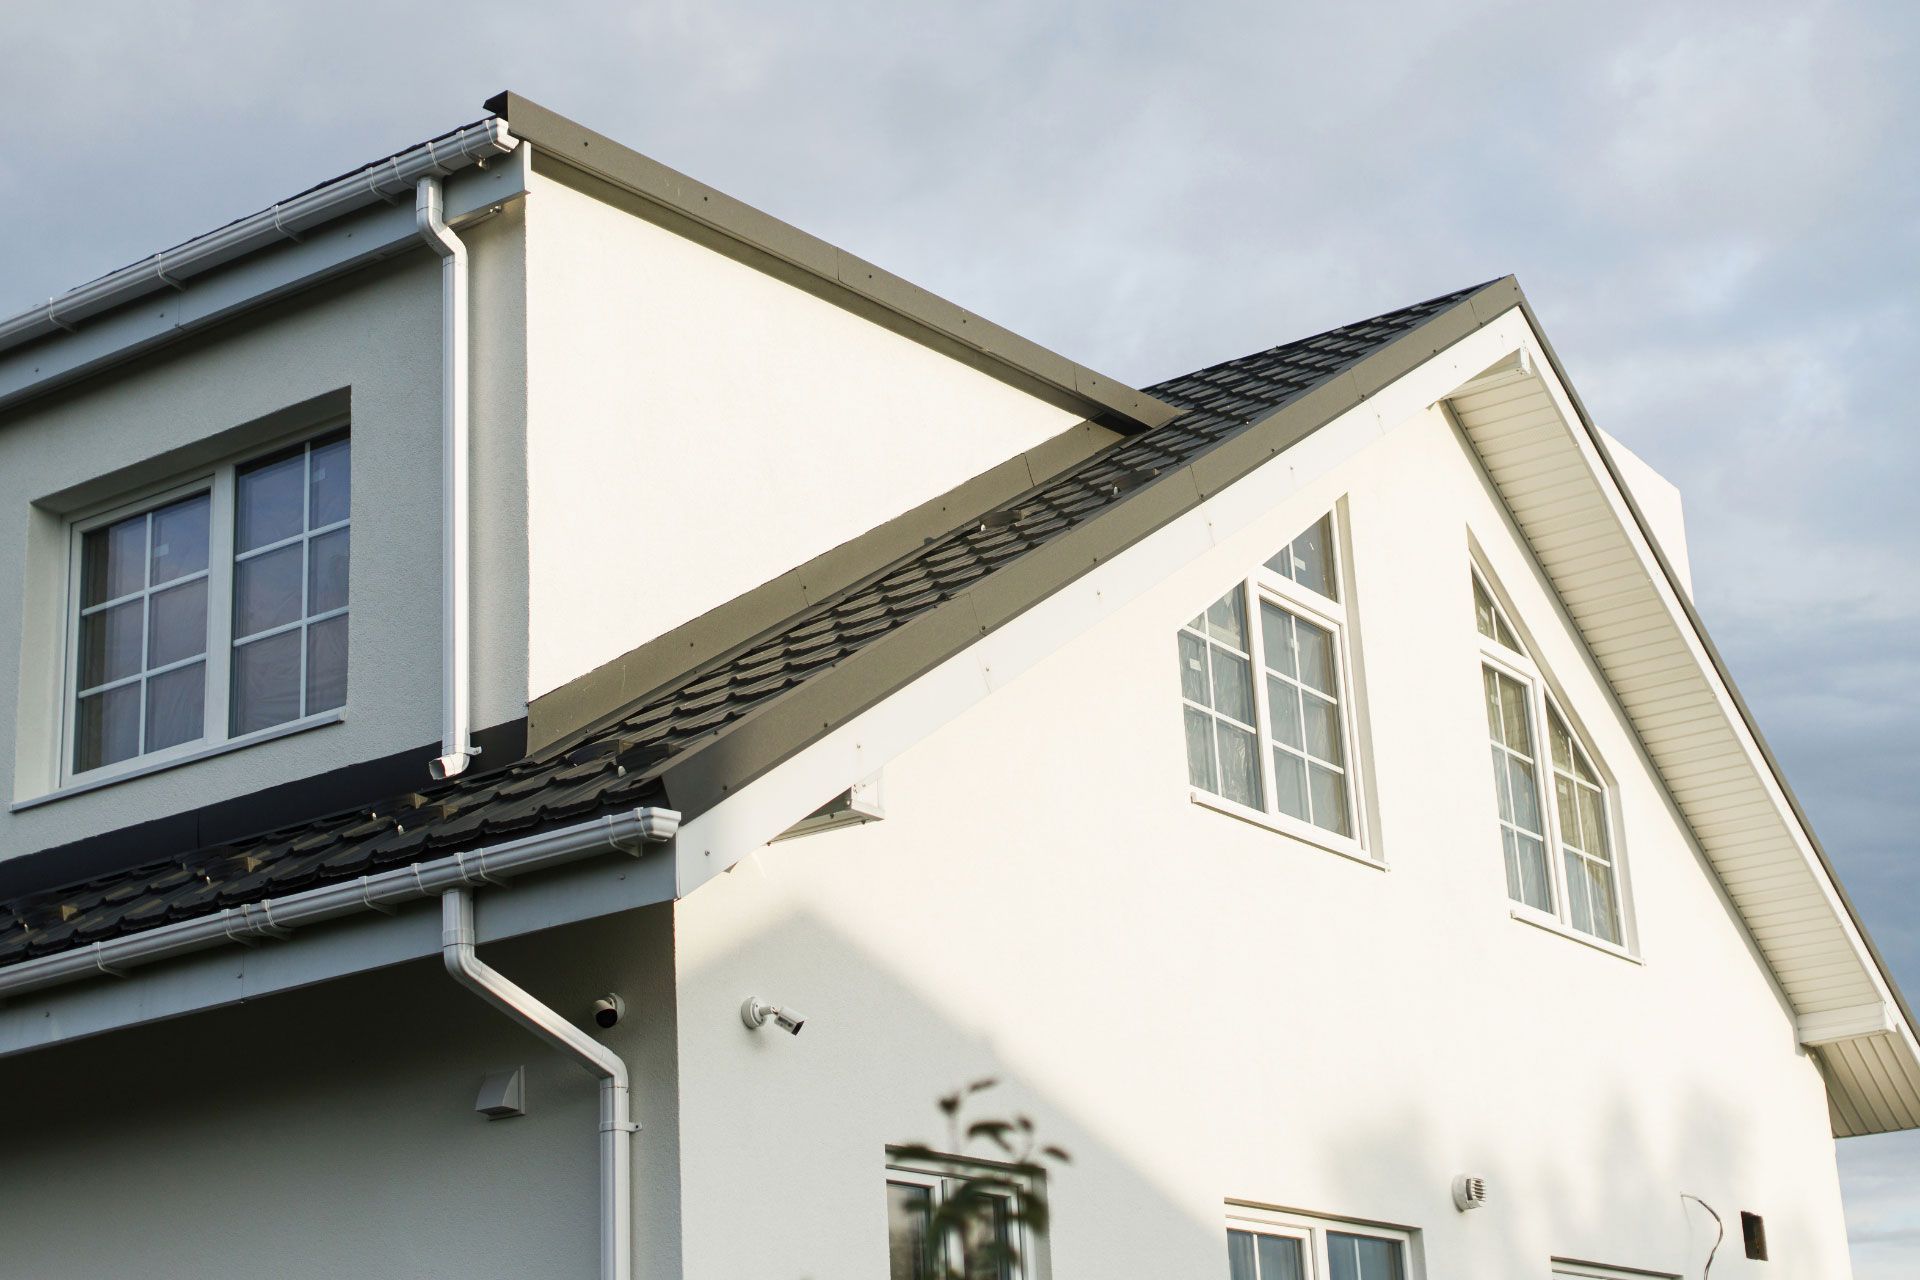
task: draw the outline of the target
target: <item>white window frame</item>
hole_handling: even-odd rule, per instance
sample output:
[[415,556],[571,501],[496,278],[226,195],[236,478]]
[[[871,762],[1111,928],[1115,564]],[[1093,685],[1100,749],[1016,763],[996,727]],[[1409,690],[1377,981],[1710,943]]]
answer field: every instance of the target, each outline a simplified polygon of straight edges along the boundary
[[1551,1275],[1554,1280],[1682,1280],[1676,1273],[1651,1271],[1634,1268],[1610,1266],[1554,1257],[1551,1261]]
[[[344,415],[218,463],[144,489],[137,497],[89,510],[68,521],[65,637],[61,663],[61,703],[54,791],[12,809],[75,793],[344,719],[344,705],[243,734],[231,734],[230,691],[234,645],[232,632],[235,567],[235,491],[238,473],[252,463],[350,429],[350,419]],[[207,584],[208,608],[203,730],[199,738],[80,772],[74,769],[78,713],[84,538],[87,533],[200,493],[209,495]],[[351,597],[348,606],[289,625],[301,626],[351,611]],[[322,530],[304,530],[297,538],[310,539],[334,528],[352,526],[350,517]],[[304,698],[305,648],[302,644],[302,689]],[[246,554],[251,557],[268,548],[255,548]]]
[[[956,1184],[981,1175],[995,1176],[1014,1184],[1016,1189],[1009,1197],[1017,1208],[1042,1174],[1028,1167],[983,1160],[940,1156],[909,1159],[890,1148],[885,1169],[885,1183],[927,1187],[936,1206],[951,1195]],[[1012,1244],[1018,1256],[1011,1269],[1010,1280],[1049,1280],[1051,1273],[1043,1234],[1034,1230],[1021,1214],[1011,1219]],[[946,1242],[940,1244],[944,1266]]]
[[[1474,557],[1470,564],[1472,580],[1486,594],[1524,649],[1515,651],[1474,629],[1481,666],[1506,674],[1526,690],[1533,742],[1536,801],[1541,816],[1553,910],[1546,912],[1508,896],[1511,917],[1625,958],[1636,959],[1629,910],[1617,782],[1593,746],[1578,719],[1568,711],[1568,702],[1532,655],[1537,643],[1523,627],[1504,592],[1496,589],[1492,574]],[[1571,920],[1560,820],[1554,784],[1550,712],[1562,722],[1600,781],[1620,943],[1580,929]],[[1501,849],[1501,821],[1496,804],[1493,810],[1493,848]],[[1475,683],[1484,709],[1484,675]],[[1484,710],[1477,721],[1485,738]]]
[[1269,1209],[1236,1203],[1228,1206],[1225,1229],[1298,1239],[1304,1242],[1307,1266],[1305,1280],[1329,1280],[1331,1269],[1327,1238],[1329,1233],[1356,1235],[1394,1241],[1400,1246],[1404,1280],[1420,1280],[1422,1273],[1420,1258],[1415,1248],[1416,1234],[1414,1229],[1287,1210]]
[[[1301,841],[1379,868],[1384,864],[1370,852],[1366,775],[1362,766],[1360,714],[1351,637],[1352,590],[1341,509],[1337,505],[1327,513],[1333,579],[1340,598],[1334,600],[1302,586],[1264,564],[1231,589],[1240,593],[1246,617],[1263,805],[1259,810],[1188,782],[1190,802],[1275,830]],[[1274,747],[1261,615],[1263,601],[1330,632],[1335,662],[1349,835],[1343,835],[1280,811],[1276,805]],[[1194,707],[1213,717],[1219,713],[1191,702],[1180,692],[1180,708]]]

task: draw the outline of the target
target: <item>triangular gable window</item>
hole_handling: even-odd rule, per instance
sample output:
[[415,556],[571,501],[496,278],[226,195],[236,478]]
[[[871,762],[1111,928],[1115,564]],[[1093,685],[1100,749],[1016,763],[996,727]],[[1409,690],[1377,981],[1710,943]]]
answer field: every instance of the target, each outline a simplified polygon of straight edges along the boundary
[[1477,627],[1481,635],[1516,653],[1525,654],[1526,650],[1476,572],[1473,576],[1473,589]]
[[1333,600],[1339,600],[1332,534],[1331,513],[1323,516],[1266,562],[1268,568],[1303,587]]

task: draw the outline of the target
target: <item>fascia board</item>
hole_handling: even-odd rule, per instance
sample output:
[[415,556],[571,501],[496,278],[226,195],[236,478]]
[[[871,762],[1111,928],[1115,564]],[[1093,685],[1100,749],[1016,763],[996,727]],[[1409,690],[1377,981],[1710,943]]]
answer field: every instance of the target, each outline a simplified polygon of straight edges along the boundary
[[[0,1005],[0,1059],[124,1028],[171,1019],[439,955],[441,948],[441,917],[437,900],[401,908],[392,917],[367,913],[296,931],[286,940],[260,940],[253,946],[226,945],[128,971],[129,977],[108,976],[19,994]],[[674,862],[670,846],[632,857],[610,853],[514,881],[510,887],[479,892],[475,898],[478,941],[488,943],[674,899]]]
[[1099,374],[899,277],[518,95],[507,91],[489,100],[486,108],[505,119],[512,134],[533,145],[535,172],[581,189],[842,306],[1059,406],[1124,432],[1150,428],[1176,417],[1179,410],[1114,378]]
[[[151,294],[88,321],[75,330],[0,352],[0,413],[296,293],[420,246],[412,199],[377,205],[307,229],[301,236],[191,279],[182,290]],[[528,148],[518,147],[493,159],[485,169],[464,168],[443,179],[447,219],[456,229],[466,227],[526,194]]]

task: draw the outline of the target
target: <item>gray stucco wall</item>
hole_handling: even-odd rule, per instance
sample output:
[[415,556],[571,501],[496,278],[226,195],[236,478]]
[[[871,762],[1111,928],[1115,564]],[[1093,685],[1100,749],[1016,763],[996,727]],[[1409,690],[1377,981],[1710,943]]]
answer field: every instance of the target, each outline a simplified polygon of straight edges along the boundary
[[[67,590],[67,520],[72,514],[307,428],[349,402],[354,443],[349,690],[344,721],[16,812],[0,809],[0,859],[437,741],[440,733],[440,294],[438,261],[423,249],[239,320],[66,393],[0,417],[0,771],[9,804],[49,792],[57,779]],[[475,715],[482,726],[525,714],[526,639],[524,243],[519,206],[511,206],[465,233],[473,251]]]
[[[135,1276],[162,1278],[512,1277],[594,1275],[598,1244],[597,1082],[455,984],[436,962],[421,962],[243,1006],[0,1062],[0,1095],[12,1099],[7,1141],[0,1145],[0,1273],[23,1277]],[[637,1135],[633,1184],[637,1274],[679,1275],[671,912],[665,907],[483,948],[483,958],[583,1024],[592,998],[609,989],[624,995],[628,1016],[604,1038],[632,1067]],[[470,1109],[484,1074],[519,1064],[527,1067],[527,1115],[490,1122]]]

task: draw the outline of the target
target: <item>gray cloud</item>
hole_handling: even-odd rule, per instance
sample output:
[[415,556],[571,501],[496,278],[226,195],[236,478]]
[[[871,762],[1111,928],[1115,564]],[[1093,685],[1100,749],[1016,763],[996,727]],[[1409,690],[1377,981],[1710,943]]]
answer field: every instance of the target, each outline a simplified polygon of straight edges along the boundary
[[[0,19],[0,82],[10,86],[9,147],[0,154],[0,311],[42,297],[477,114],[486,93],[510,85],[1088,363],[1141,382],[1507,271],[1519,273],[1596,418],[1684,488],[1701,608],[1896,971],[1920,993],[1920,573],[1920,452],[1906,390],[1920,340],[1920,90],[1914,82],[1920,11],[1901,3],[1376,4],[1363,10],[1281,4],[980,3],[961,5],[590,4],[423,6],[348,0],[321,8],[203,3],[11,7]],[[1920,1200],[1920,1143],[1896,1139],[1842,1144],[1865,1276],[1920,1271],[1912,1224],[1869,1221],[1873,1205]]]

